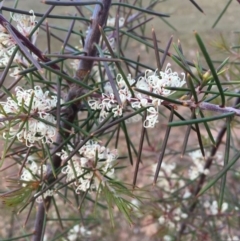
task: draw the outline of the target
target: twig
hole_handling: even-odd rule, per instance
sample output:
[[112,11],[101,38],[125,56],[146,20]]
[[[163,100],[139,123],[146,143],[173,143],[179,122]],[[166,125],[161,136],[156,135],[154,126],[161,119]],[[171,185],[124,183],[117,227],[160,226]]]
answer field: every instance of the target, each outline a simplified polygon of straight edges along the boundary
[[[195,103],[195,102],[191,100],[186,100],[182,101],[180,100],[176,100],[182,102],[181,105],[182,105],[186,107],[194,108],[199,108],[202,110],[206,110],[215,112],[219,112],[223,114],[224,114],[228,113],[233,112],[235,116],[240,116],[240,109],[234,107],[230,107],[228,106],[222,107],[217,104],[214,104],[206,102],[202,101],[204,102]],[[171,104],[171,103],[167,101],[163,101],[162,104],[163,105],[167,105]],[[179,104],[178,102],[177,104]]]

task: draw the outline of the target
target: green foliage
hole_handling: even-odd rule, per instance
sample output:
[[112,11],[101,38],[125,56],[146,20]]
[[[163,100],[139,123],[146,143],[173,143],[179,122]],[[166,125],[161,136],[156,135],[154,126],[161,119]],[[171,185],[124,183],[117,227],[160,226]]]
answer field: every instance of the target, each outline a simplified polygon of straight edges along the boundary
[[[12,8],[10,1],[0,1],[1,10],[0,19],[0,62],[2,73],[0,81],[1,91],[0,115],[2,139],[1,175],[8,176],[19,185],[1,193],[0,198],[5,206],[19,208],[19,213],[24,216],[24,209],[30,209],[25,218],[36,222],[29,222],[23,229],[17,228],[15,233],[4,234],[5,240],[26,239],[31,235],[32,241],[49,240],[121,240],[123,231],[130,235],[128,225],[139,231],[136,239],[147,240],[149,230],[153,229],[152,238],[158,240],[235,240],[238,230],[237,222],[239,197],[237,190],[239,150],[239,136],[238,131],[240,111],[239,76],[239,42],[230,46],[223,36],[211,44],[221,53],[216,60],[203,34],[197,28],[192,37],[199,51],[190,57],[191,47],[185,47],[184,41],[172,43],[174,36],[165,39],[161,23],[166,23],[166,29],[178,30],[171,21],[174,13],[170,7],[176,7],[171,1],[128,1],[53,1],[47,0],[40,4],[48,7],[28,12],[24,1],[16,1]],[[192,0],[180,3],[189,7],[191,13],[202,15],[206,12],[204,4]],[[214,20],[213,29],[221,24],[221,19],[234,2],[229,0]],[[33,207],[37,206],[37,213],[32,213]],[[160,11],[169,5],[168,12]],[[180,12],[181,17],[188,18],[185,14]]]

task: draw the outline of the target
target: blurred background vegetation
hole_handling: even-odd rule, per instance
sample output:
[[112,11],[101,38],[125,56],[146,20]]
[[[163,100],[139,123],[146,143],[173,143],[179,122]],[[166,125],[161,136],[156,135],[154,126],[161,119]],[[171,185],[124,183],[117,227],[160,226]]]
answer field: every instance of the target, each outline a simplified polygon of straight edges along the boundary
[[[196,1],[203,10],[204,14],[198,11],[189,0],[184,0],[180,1],[174,0],[166,0],[156,6],[157,11],[170,14],[170,18],[164,18],[165,21],[168,21],[172,28],[167,25],[163,20],[158,17],[154,16],[154,19],[148,24],[148,28],[146,32],[146,36],[151,36],[151,32],[152,26],[155,30],[159,41],[161,41],[160,47],[164,47],[171,36],[173,35],[173,43],[180,39],[185,55],[191,59],[195,56],[197,49],[197,44],[193,32],[195,30],[200,34],[207,46],[213,60],[219,56],[219,49],[218,51],[212,46],[214,41],[215,40],[219,40],[221,34],[228,41],[230,45],[234,45],[238,40],[238,36],[232,32],[239,30],[239,26],[238,17],[240,13],[240,5],[237,0],[232,0],[227,10],[217,25],[213,28],[211,28],[228,2],[227,0],[208,0]],[[44,13],[49,7],[39,1],[25,0],[23,1],[19,1],[19,9],[27,10],[32,9],[36,12],[40,12]],[[73,7],[56,7],[51,14],[60,14],[67,15],[68,13],[72,13]],[[41,46],[44,42],[46,35],[44,35],[42,30],[38,39],[38,45]],[[15,0],[8,0],[3,4],[6,6],[13,6]],[[61,27],[68,27],[71,20],[61,22]],[[48,19],[49,23],[59,22],[59,20]],[[154,61],[150,58],[145,61]],[[134,2],[134,0],[130,0],[129,3]],[[59,46],[56,46],[58,51]],[[78,43],[77,39],[76,46]]]

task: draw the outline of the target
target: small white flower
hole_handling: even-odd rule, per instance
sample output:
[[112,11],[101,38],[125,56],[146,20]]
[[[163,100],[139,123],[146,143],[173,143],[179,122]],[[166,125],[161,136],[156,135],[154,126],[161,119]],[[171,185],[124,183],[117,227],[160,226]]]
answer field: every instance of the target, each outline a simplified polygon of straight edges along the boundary
[[239,241],[240,239],[238,236],[232,236],[228,235],[228,238],[227,236],[226,241]]
[[131,202],[132,204],[138,208],[139,208],[141,204],[139,200],[137,199],[132,199]]
[[85,179],[81,178],[80,181],[81,181],[80,186],[79,184],[75,191],[77,193],[75,194],[79,194],[82,192],[80,191],[85,192],[90,188],[91,182],[91,178],[89,179]]
[[9,70],[12,72],[8,75],[11,77],[15,78],[15,80],[19,78],[19,73],[21,70],[21,68],[17,67],[14,68]]
[[[101,175],[106,175],[110,177],[114,172],[113,164],[118,157],[118,153],[116,149],[111,151],[107,148],[92,140],[89,140],[78,152],[78,154],[74,155],[71,160],[68,161],[66,166],[61,169],[62,173],[67,174],[66,181],[67,182],[74,180],[74,184],[76,187],[75,191],[78,195],[81,191],[85,192],[88,190],[97,190],[101,182],[106,180],[99,180],[99,176],[96,176],[94,170],[98,170]],[[62,151],[62,153],[58,153],[62,160],[66,159],[68,155],[66,151]],[[68,146],[69,151],[72,151],[72,147]],[[97,164],[95,167],[94,165],[97,157]]]
[[9,35],[7,31],[1,24],[0,26],[0,63],[1,65],[6,66],[9,60],[9,59],[13,53],[15,48],[16,43],[15,41],[10,34]]
[[186,219],[188,216],[189,215],[185,213],[181,213],[181,218]]
[[[56,123],[55,117],[48,112],[56,107],[57,100],[56,96],[52,97],[48,96],[49,91],[43,92],[40,86],[35,86],[34,89],[25,90],[20,87],[16,87],[16,98],[8,97],[6,102],[1,102],[1,104],[5,113],[4,113],[0,115],[1,117],[5,117],[6,114],[10,116],[14,115],[18,115],[20,113],[24,114],[28,114],[24,120],[20,121],[17,118],[17,121],[7,121],[1,124],[6,126],[7,129],[10,124],[10,129],[2,135],[5,138],[12,138],[16,136],[19,141],[25,141],[27,146],[31,146],[37,141],[41,141],[44,143],[52,143],[56,133],[55,123]],[[46,120],[49,124],[45,123]]]
[[155,93],[165,96],[170,95],[175,92],[165,88],[168,87],[182,87],[185,83],[185,74],[183,79],[180,78],[177,73],[172,71],[169,63],[164,72],[160,71],[158,75],[157,69],[152,75],[152,70],[146,70],[144,76],[139,77],[137,81],[133,80],[129,73],[125,81],[121,74],[117,74],[116,79],[117,87],[119,96],[121,101],[122,107],[120,107],[117,102],[113,94],[113,90],[109,83],[104,87],[105,93],[102,94],[102,98],[101,103],[96,102],[96,100],[89,100],[89,105],[93,110],[101,109],[100,116],[100,121],[103,121],[107,116],[107,112],[111,111],[114,107],[114,117],[122,115],[122,108],[129,104],[130,104],[133,109],[138,109],[144,107],[149,107],[147,110],[148,114],[144,123],[144,128],[153,128],[158,121],[158,106],[160,106],[162,101],[161,99],[155,98],[149,95],[135,92],[133,97],[128,86],[132,86],[135,82],[137,88],[144,90],[148,92]]
[[141,107],[141,102],[137,99],[132,99],[131,106],[133,109],[140,109]]
[[159,217],[158,221],[160,225],[167,227],[167,228],[176,230],[177,229],[181,226],[178,225],[180,224],[182,219],[185,219],[189,216],[185,213],[183,213],[180,207],[173,209],[173,206],[169,204],[165,205],[160,205],[160,209],[162,210],[162,215]]
[[168,235],[164,235],[163,240],[164,241],[172,241],[172,237]]
[[81,226],[78,224],[73,227],[73,228],[69,230],[68,235],[67,237],[69,241],[76,241],[80,235],[83,237],[90,237],[92,233],[91,231],[86,229],[85,227]]
[[147,110],[148,115],[147,115],[146,119],[143,124],[144,127],[147,128],[151,128],[155,127],[155,125],[158,121],[158,111],[153,107],[149,107]]
[[172,173],[174,169],[175,171],[176,165],[176,163],[169,163],[163,162],[161,166],[161,169],[165,171],[168,176],[170,176]]
[[221,211],[222,213],[227,211],[228,207],[228,203],[224,202],[225,203],[222,203]]
[[[123,107],[121,107],[126,105],[127,101],[131,101],[131,97],[132,97],[131,93],[126,84],[126,83],[123,78],[120,74],[118,74],[116,80],[117,82],[118,92],[121,102],[122,106],[119,106],[119,105],[113,93],[112,87],[111,87],[110,83],[107,83],[104,88],[105,93],[102,93],[102,98],[101,100],[91,99],[88,101],[88,103],[91,109],[95,110],[100,109],[99,121],[102,122],[108,115],[111,111],[114,115],[114,117],[121,116],[122,116],[122,113]],[[128,78],[129,82],[131,80],[131,76],[129,74]]]
[[160,224],[164,224],[165,222],[165,217],[164,216],[160,216],[158,219],[158,220]]
[[176,227],[175,223],[169,220],[168,221],[166,224],[166,226],[170,229],[175,229],[175,225]]
[[85,227],[81,226],[80,229],[80,233],[85,237],[90,236],[92,232],[86,229]]
[[148,100],[144,98],[143,97],[140,101],[142,107],[147,107],[148,105]]
[[192,196],[192,194],[189,190],[188,188],[187,191],[186,189],[183,195],[183,199],[187,199]]
[[221,210],[219,211],[218,203],[215,199],[212,203],[211,205],[207,200],[204,204],[204,206],[207,210],[208,208],[210,212],[212,215],[217,215],[219,212],[222,213],[226,212],[228,208],[228,203],[225,202],[223,203],[222,204]]
[[[28,156],[25,166],[22,171],[20,178],[20,180],[27,181],[25,182],[34,181],[37,179],[37,176],[45,175],[47,170],[47,166],[43,164],[44,165],[39,166],[35,161],[37,158],[34,156]],[[25,184],[26,183],[23,183],[23,187]]]
[[114,95],[112,92],[111,94],[107,95],[103,93],[102,96],[102,108],[103,108],[107,111],[109,111],[114,107],[116,102],[115,99]]
[[114,117],[122,116],[123,108],[122,110],[122,106],[121,108],[118,104],[116,107],[112,109],[113,114],[114,112]]
[[204,169],[203,171],[204,175],[208,175],[210,172],[210,170],[208,169]]
[[205,201],[203,204],[204,208],[209,208],[211,204],[210,203],[209,201]]
[[190,167],[188,171],[188,175],[190,179],[191,180],[195,180],[200,174],[198,170],[196,170],[198,169],[194,167]]
[[[17,22],[17,26],[16,26],[19,32],[26,37],[30,37],[29,36],[36,24],[34,12],[35,11],[31,10],[28,12],[33,15],[29,17],[27,15],[17,14],[12,15],[12,19],[16,22]],[[38,33],[38,29],[37,32],[36,30],[31,38],[31,42],[34,44],[35,44],[37,37]]]
[[145,77],[140,77],[138,80],[137,85],[136,83],[137,88],[143,89],[147,91],[150,91],[157,94],[165,96],[168,96],[174,93],[176,91],[172,91],[165,88],[166,87],[180,87],[184,85],[186,83],[185,79],[185,75],[183,72],[182,75],[184,76],[182,80],[178,75],[177,72],[172,72],[169,62],[166,67],[165,72],[161,71],[159,72],[159,76],[157,70],[152,74],[151,75],[152,71],[150,70],[146,70],[145,73]]
[[92,99],[91,98],[88,102],[89,105],[92,110],[96,110],[99,109],[101,102],[98,100]]
[[205,164],[205,160],[200,150],[195,150],[197,151],[190,152],[189,155],[192,159],[192,161],[194,165],[190,166],[189,170],[188,171],[189,178],[192,180],[196,179],[199,175],[203,174],[205,175],[209,175],[210,171],[211,170],[207,169],[204,168]]
[[212,215],[216,215],[218,212],[218,205],[216,200],[214,201],[213,201],[211,206],[209,207],[212,214]]
[[[53,190],[51,189],[49,189],[41,195],[39,196],[35,199],[37,203],[41,203],[44,201],[42,200],[49,196],[53,196],[54,194]],[[33,196],[35,196],[40,193],[37,193]]]
[[200,150],[195,150],[197,151],[193,151],[189,153],[189,155],[193,160],[197,160],[200,159],[200,161],[203,157],[202,154]]
[[[14,51],[16,44],[15,40],[12,37],[2,25],[0,27],[0,65],[6,66],[10,58]],[[12,18],[16,23],[16,27],[21,34],[28,38],[36,23],[35,18],[35,16],[33,10],[28,11],[33,15],[29,17],[28,16],[19,14],[12,14]],[[26,59],[19,53],[15,55],[14,61],[17,61],[26,62]],[[35,44],[37,37],[38,33],[37,29],[32,36],[30,40],[33,44]]]
[[137,79],[136,87],[138,88],[149,92],[151,91],[151,87],[149,85],[146,80],[146,76],[148,72],[147,70],[145,73],[145,77],[141,77],[143,76],[139,77],[138,81]]

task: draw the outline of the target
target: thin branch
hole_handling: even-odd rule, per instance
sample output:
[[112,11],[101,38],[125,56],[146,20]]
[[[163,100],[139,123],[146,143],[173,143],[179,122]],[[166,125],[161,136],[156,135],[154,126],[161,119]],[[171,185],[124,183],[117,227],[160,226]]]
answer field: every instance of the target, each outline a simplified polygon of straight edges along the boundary
[[110,62],[121,62],[121,59],[115,58],[100,57],[96,56],[97,57],[93,56],[85,56],[79,55],[63,54],[46,54],[43,56],[52,57],[56,57],[66,59],[79,59],[95,61]]
[[[94,43],[99,43],[100,38],[101,34],[99,28],[100,25],[103,28],[107,20],[109,9],[111,4],[111,0],[102,0],[103,6],[104,6],[103,10],[101,10],[101,6],[97,5],[94,10],[92,18],[92,22],[89,29],[88,34],[86,37],[84,48],[84,52],[86,53],[86,56],[92,56],[92,57],[96,56],[97,52],[97,48],[96,48]],[[83,79],[90,71],[92,67],[94,61],[92,60],[86,60],[84,61],[80,61],[77,72],[76,73],[76,77],[79,79]]]
[[206,102],[201,102],[196,104],[192,101],[184,101],[184,104],[182,105],[186,106],[186,105],[193,108],[197,108],[197,107],[201,109],[202,110],[207,110],[217,112],[219,112],[223,114],[225,113],[229,113],[231,112],[235,113],[236,116],[240,116],[240,109],[237,109],[233,107],[229,107],[225,106],[226,107],[220,107],[219,105]]
[[[206,102],[195,103],[194,101],[190,100],[185,100],[183,101],[179,99],[177,100],[172,101],[174,102],[165,101],[165,99],[162,103],[162,105],[166,105],[167,106],[173,104],[173,103],[179,105],[179,104],[186,107],[194,108],[199,108],[202,110],[206,110],[215,112],[219,112],[223,114],[232,113],[234,113],[235,116],[240,116],[240,109],[238,109],[234,107],[227,106],[223,107],[219,106],[219,105]],[[182,102],[181,104],[176,102]],[[137,90],[139,89],[134,88]]]

